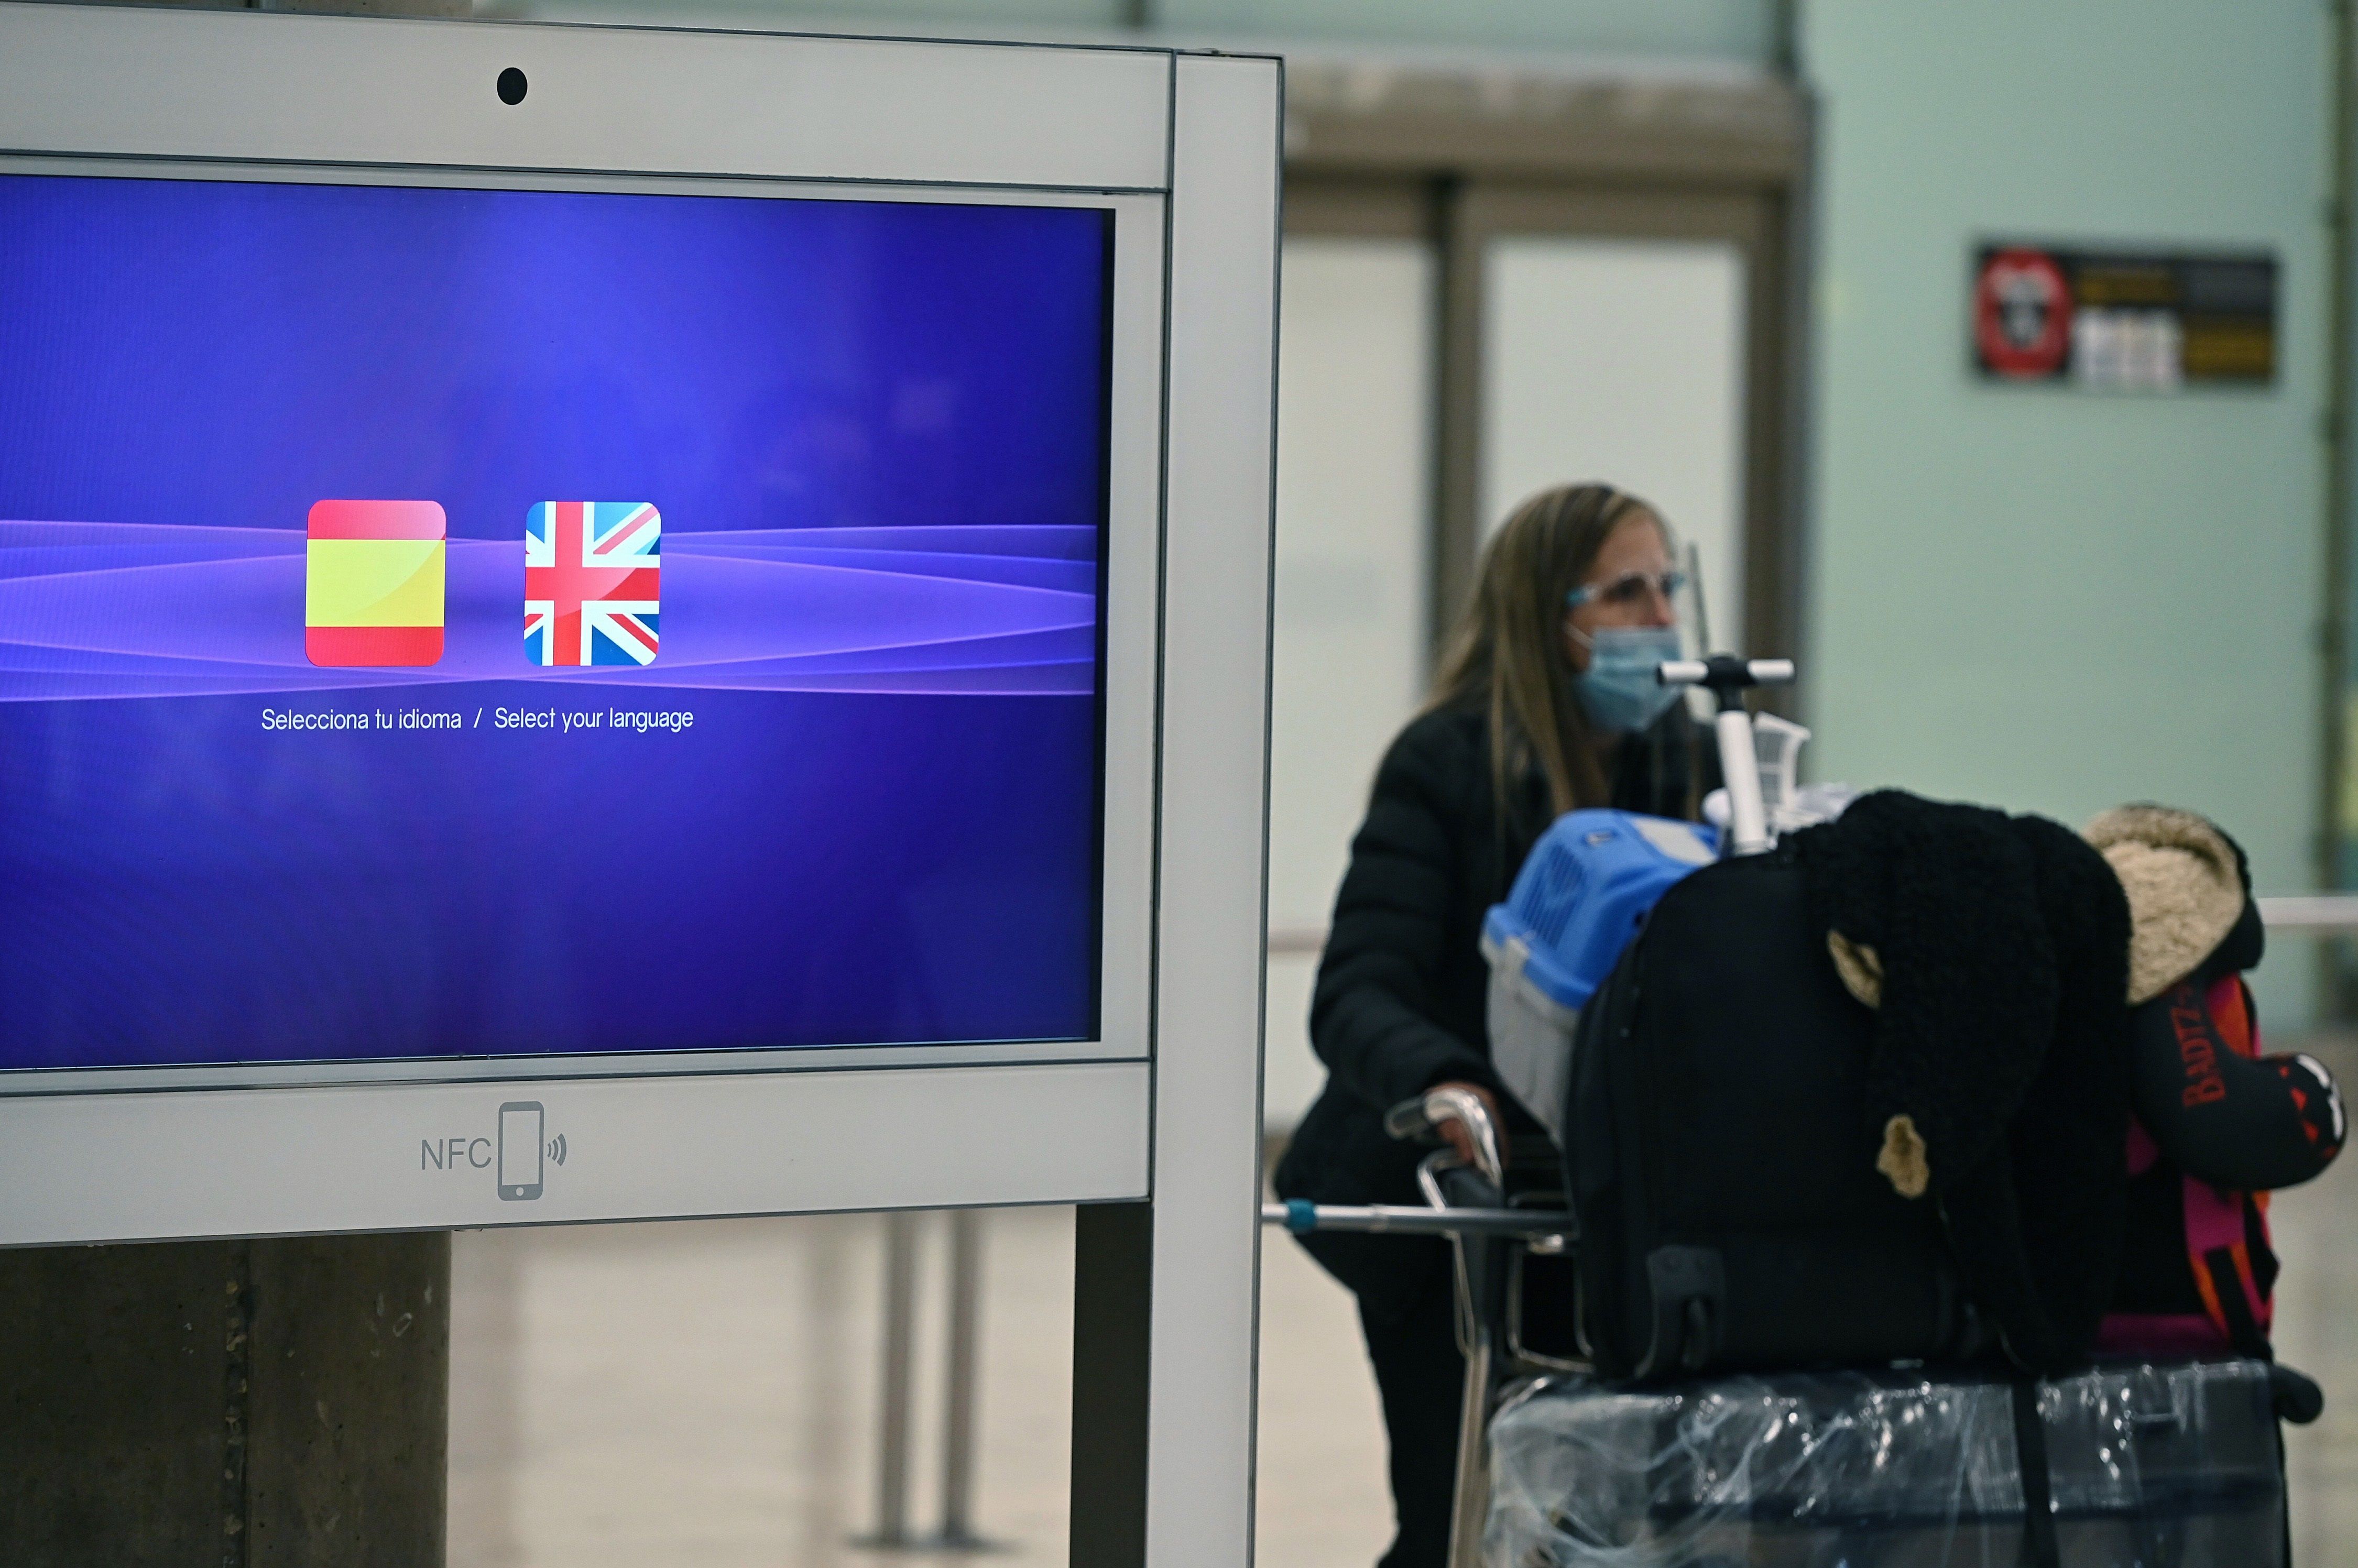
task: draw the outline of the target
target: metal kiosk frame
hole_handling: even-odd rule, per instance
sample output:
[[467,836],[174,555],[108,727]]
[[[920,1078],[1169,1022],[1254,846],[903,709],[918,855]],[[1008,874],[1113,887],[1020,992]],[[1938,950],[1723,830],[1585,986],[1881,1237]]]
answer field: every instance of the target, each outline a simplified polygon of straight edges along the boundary
[[[1275,319],[1282,84],[1277,60],[1139,48],[1094,49],[0,3],[0,172],[1097,206],[1115,213],[1101,1039],[1067,1044],[881,1046],[571,1059],[483,1058],[0,1073],[0,1246],[453,1229],[507,1224],[1077,1202],[1072,1560],[1076,1564],[1241,1564],[1250,1560]],[[544,1185],[502,1189],[481,1150],[527,1105],[568,1152]],[[494,85],[516,70],[531,93],[511,104]]]

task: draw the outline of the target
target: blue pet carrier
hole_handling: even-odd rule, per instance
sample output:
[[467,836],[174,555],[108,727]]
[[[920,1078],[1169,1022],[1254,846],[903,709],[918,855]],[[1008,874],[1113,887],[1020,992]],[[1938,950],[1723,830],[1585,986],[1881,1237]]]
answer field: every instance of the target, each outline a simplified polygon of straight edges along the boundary
[[1505,1086],[1553,1134],[1563,1112],[1573,1030],[1580,1010],[1606,978],[1649,912],[1671,884],[1718,857],[1718,834],[1710,827],[1611,809],[1586,809],[1561,816],[1534,845],[1505,903],[1490,908],[1480,938],[1491,972],[1487,1018],[1494,1063]]

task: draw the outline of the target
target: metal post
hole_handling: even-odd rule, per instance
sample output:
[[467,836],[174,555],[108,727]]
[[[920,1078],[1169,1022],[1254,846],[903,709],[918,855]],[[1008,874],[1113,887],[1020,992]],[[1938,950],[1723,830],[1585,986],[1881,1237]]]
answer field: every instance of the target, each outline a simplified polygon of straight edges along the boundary
[[887,1215],[882,1355],[880,1379],[879,1463],[876,1530],[859,1543],[882,1547],[903,1547],[910,1544],[907,1523],[918,1217],[904,1210]]
[[972,1530],[972,1498],[977,1397],[981,1238],[981,1215],[977,1209],[962,1208],[951,1212],[941,1522],[938,1544],[952,1549],[981,1545]]
[[1154,1215],[1150,1203],[1082,1205],[1076,1210],[1069,1552],[1068,1568],[1145,1568],[1147,1546],[1148,1443]]
[[1476,1324],[1466,1356],[1460,1416],[1459,1450],[1447,1568],[1480,1568],[1483,1533],[1487,1523],[1489,1486],[1487,1444],[1493,1368],[1493,1348],[1487,1325]]
[[937,1534],[913,1538],[909,1527],[915,1315],[920,1216],[911,1211],[887,1215],[882,1359],[880,1381],[879,1459],[876,1530],[854,1543],[869,1548],[907,1551],[972,1550],[988,1544],[973,1533],[973,1493],[980,1301],[981,1217],[979,1211],[960,1208],[950,1213],[942,1462],[942,1516]]

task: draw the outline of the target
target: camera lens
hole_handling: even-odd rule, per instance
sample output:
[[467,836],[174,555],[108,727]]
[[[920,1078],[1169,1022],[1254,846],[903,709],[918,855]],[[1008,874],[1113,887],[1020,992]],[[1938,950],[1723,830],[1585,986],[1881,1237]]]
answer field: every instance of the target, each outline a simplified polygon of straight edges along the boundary
[[528,85],[525,73],[519,69],[511,67],[503,70],[499,75],[496,81],[497,94],[503,103],[510,105],[520,103],[526,95]]

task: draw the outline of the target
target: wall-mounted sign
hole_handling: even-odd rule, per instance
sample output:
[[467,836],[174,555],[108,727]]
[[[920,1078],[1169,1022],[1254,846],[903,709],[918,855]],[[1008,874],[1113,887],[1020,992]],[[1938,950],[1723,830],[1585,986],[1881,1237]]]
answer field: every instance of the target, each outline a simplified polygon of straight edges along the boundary
[[1977,249],[1971,299],[1975,365],[1985,377],[2000,381],[2068,382],[2093,388],[2168,391],[2193,383],[2265,384],[2276,378],[2277,264],[2272,255],[2079,250],[2045,245],[1985,243]]

